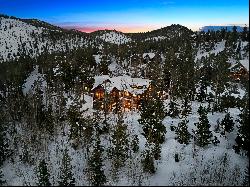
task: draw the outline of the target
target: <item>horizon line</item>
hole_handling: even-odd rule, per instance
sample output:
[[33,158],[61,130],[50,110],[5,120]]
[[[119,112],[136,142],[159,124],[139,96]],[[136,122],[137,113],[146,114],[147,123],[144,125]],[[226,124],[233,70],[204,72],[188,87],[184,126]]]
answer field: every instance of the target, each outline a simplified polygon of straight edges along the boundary
[[118,24],[113,26],[97,26],[99,25],[93,26],[86,26],[76,25],[82,23],[78,22],[67,22],[67,24],[66,24],[62,22],[55,22],[44,19],[32,18],[22,18],[14,16],[11,16],[0,12],[0,15],[3,15],[20,19],[35,19],[46,22],[52,25],[60,27],[64,29],[71,30],[76,30],[80,32],[89,33],[90,33],[103,30],[113,30],[124,33],[143,33],[150,32],[156,30],[173,25],[174,24],[183,26],[193,31],[194,32],[200,31],[203,27],[212,26],[220,26],[224,27],[229,26],[249,27],[249,23],[228,23],[222,24],[224,23],[218,24],[205,24],[202,26],[193,24],[191,27],[190,23],[188,26],[184,24],[178,23],[167,24],[163,26],[157,25],[150,25],[144,24],[146,25],[141,25],[141,24],[137,26],[133,25],[122,26]]
[[[173,25],[175,25],[173,24],[164,26],[156,28],[153,28],[145,30],[145,28],[142,30],[136,30],[132,28],[132,29],[127,27],[121,28],[115,28],[96,26],[66,26],[68,25],[63,26],[59,24],[57,25],[55,25],[64,29],[69,30],[75,30],[86,33],[91,33],[93,32],[106,30],[111,31],[115,31],[125,33],[144,33],[149,32],[163,28]],[[179,24],[175,24],[177,25],[180,25],[186,27],[194,32],[199,31],[204,27],[212,26],[227,27],[235,26],[242,27],[249,27],[249,24],[212,24],[202,26],[197,29],[193,29],[187,26]]]

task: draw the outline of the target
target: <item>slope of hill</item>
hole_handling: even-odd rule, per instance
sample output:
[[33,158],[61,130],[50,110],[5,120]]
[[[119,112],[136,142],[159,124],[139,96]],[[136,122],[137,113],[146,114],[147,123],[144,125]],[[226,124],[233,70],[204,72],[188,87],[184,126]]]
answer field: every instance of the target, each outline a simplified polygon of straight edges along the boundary
[[[45,22],[33,19],[22,19],[0,15],[0,185],[37,185],[39,180],[55,186],[63,182],[78,186],[95,184],[139,186],[144,185],[188,185],[192,186],[209,185],[247,185],[249,153],[247,147],[250,141],[249,128],[249,79],[245,70],[240,63],[249,70],[249,50],[248,33],[226,32],[194,32],[180,25],[173,25],[147,33],[125,34],[117,31],[101,30],[89,34],[59,28]],[[40,178],[43,171],[47,178]],[[19,60],[9,61],[19,57]],[[27,55],[35,58],[26,58]]]
[[[160,54],[163,52],[158,50],[160,50],[171,47],[171,43],[178,48],[177,43],[183,43],[190,42],[196,45],[197,41],[197,34],[186,27],[176,24],[149,32],[143,33],[134,33],[126,34],[113,30],[100,30],[89,34],[80,32],[75,30],[67,30],[36,19],[22,19],[10,16],[0,15],[0,62],[9,61],[24,55],[27,55],[34,58],[43,53],[49,53],[67,51],[79,48],[84,48],[89,46],[96,47],[99,52],[102,50],[103,43],[119,45],[124,44],[129,48],[133,49],[139,44],[145,47],[144,52],[154,52],[152,51],[148,51],[147,48],[157,47],[161,48],[154,51]],[[214,44],[216,49],[208,51],[203,49],[203,45],[197,48],[198,52],[197,53],[196,59],[199,59],[212,53],[217,54],[225,49],[225,40]],[[246,68],[247,66],[248,55],[245,55],[247,51],[241,56],[246,56],[240,60]],[[217,29],[222,27],[207,27],[207,26],[202,29],[216,28]],[[243,49],[246,45],[246,41],[245,43],[242,47]],[[133,44],[129,43],[133,42]]]
[[11,17],[6,17],[0,16],[0,61],[6,61],[14,59],[19,57],[22,55],[27,55],[31,57],[34,57],[45,52],[51,53],[58,51],[65,51],[74,49],[80,47],[91,45],[94,42],[82,33],[74,31],[68,31],[37,20],[24,20]]
[[97,38],[99,38],[106,42],[119,45],[121,44],[125,44],[131,41],[132,41],[130,37],[127,36],[121,32],[114,31],[110,30],[106,30],[102,31],[99,31],[98,34]]

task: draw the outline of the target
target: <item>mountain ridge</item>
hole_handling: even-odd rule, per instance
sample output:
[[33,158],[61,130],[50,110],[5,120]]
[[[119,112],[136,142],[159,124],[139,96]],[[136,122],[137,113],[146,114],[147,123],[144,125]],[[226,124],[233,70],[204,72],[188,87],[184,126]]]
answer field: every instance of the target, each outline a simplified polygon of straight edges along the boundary
[[[58,26],[55,25],[45,21],[34,18],[19,18],[14,16],[10,16],[5,14],[0,14],[0,17],[8,18],[12,19],[16,19],[27,23],[32,24],[35,26],[39,25],[36,23],[40,23],[43,25],[47,27],[56,28],[60,30],[69,31],[78,31],[78,32],[86,34],[91,35],[101,32],[113,32],[122,33],[126,35],[130,35],[137,34],[135,35],[141,34],[152,33],[161,32],[168,29],[172,27],[175,28],[179,28],[177,27],[184,28],[187,30],[191,31],[191,29],[189,29],[185,26],[178,24],[172,24],[168,26],[162,27],[161,28],[150,31],[141,32],[135,33],[128,33],[116,30],[117,29],[103,29],[94,31],[89,33],[77,30],[78,29],[68,29]],[[194,32],[193,30],[192,32]]]

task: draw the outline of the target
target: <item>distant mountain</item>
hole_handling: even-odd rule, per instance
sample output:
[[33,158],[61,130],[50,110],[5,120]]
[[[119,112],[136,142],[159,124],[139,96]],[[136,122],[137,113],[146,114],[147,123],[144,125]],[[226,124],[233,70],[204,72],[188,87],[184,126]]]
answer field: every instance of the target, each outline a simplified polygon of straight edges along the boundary
[[69,30],[58,27],[37,19],[23,19],[11,16],[0,14],[0,61],[7,61],[16,59],[23,55],[27,55],[31,57],[35,57],[45,52],[52,53],[72,50],[78,48],[92,46],[101,49],[104,43],[109,44],[121,45],[122,44],[130,45],[131,42],[158,42],[161,40],[183,40],[183,38],[188,38],[188,41],[192,35],[193,36],[194,32],[183,26],[176,24],[149,32],[139,33],[124,33],[114,30],[101,30],[90,33],[86,33],[75,30]]
[[101,30],[97,31],[90,33],[90,35],[95,37],[96,39],[100,39],[106,42],[119,45],[121,44],[125,44],[132,41],[132,39],[130,37],[123,33],[115,30]]
[[[148,32],[136,33],[124,33],[114,30],[100,30],[90,33],[86,33],[75,30],[69,30],[58,27],[37,19],[23,19],[0,14],[0,63],[17,59],[22,56],[28,56],[34,58],[44,53],[49,54],[56,52],[66,52],[80,48],[93,48],[95,52],[95,55],[103,55],[104,51],[109,51],[109,53],[115,56],[117,55],[117,48],[120,52],[119,55],[125,59],[133,55],[139,55],[137,60],[140,61],[142,54],[147,53],[161,54],[171,49],[179,52],[180,48],[179,45],[182,44],[192,43],[193,48],[195,48],[200,56],[204,56],[210,51],[216,53],[225,49],[225,42],[216,41],[206,35],[208,33],[194,32],[186,27],[178,24],[175,24]],[[231,31],[234,26],[204,26],[201,30],[206,32],[209,30],[219,30],[223,28],[227,29],[227,31]],[[244,39],[241,45],[244,52],[241,55],[243,59],[248,59],[247,43],[247,39]],[[242,32],[243,27],[237,25],[237,31]],[[208,41],[211,45],[201,42]]]
[[159,41],[157,40],[169,39],[167,40],[173,39],[180,38],[184,36],[190,36],[194,34],[194,32],[186,27],[178,24],[173,24],[169,26],[168,26],[158,29],[149,32],[139,33],[130,33],[126,34],[132,37],[131,38],[135,39],[146,40],[154,40]]
[[36,57],[44,52],[53,53],[51,52],[65,51],[72,50],[80,47],[92,45],[96,45],[92,39],[84,33],[78,31],[72,30],[66,30],[61,28],[39,20],[33,19],[23,19],[17,18],[12,16],[0,15],[0,61],[6,61],[18,58],[22,55],[27,55],[31,57]]
[[[223,28],[227,30],[228,31],[232,31],[232,30],[234,26],[205,26],[201,28],[200,31],[208,32],[209,30],[212,31],[218,31],[223,29]],[[244,27],[240,26],[236,26],[237,30],[237,32],[242,32]]]

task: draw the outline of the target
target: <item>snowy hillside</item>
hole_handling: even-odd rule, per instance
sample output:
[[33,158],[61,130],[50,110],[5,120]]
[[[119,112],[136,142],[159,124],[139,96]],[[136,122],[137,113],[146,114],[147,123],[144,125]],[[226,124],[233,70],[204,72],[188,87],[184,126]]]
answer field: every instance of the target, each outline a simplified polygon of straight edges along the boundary
[[158,186],[223,186],[227,185],[240,186],[249,186],[249,152],[248,147],[250,143],[249,114],[249,32],[194,32],[183,26],[176,24],[149,32],[125,34],[114,30],[101,30],[90,33],[83,33],[78,31],[66,30],[38,20],[30,19],[22,19],[0,15],[0,185],[20,185],[31,186],[35,185],[52,186],[122,186],[126,185],[131,186],[153,185]]
[[118,32],[111,31],[107,32],[106,32],[100,36],[98,37],[100,38],[106,42],[112,43],[115,44],[125,44],[132,41],[131,38],[128,37],[122,33]]
[[[177,140],[177,135],[171,126],[177,127],[177,124],[183,120],[179,117],[175,118],[168,116],[163,119],[163,123],[167,130],[165,141],[162,145],[161,159],[154,161],[157,171],[154,175],[146,174],[142,172],[140,156],[145,148],[147,140],[142,134],[143,131],[141,125],[137,122],[140,117],[140,112],[126,110],[123,114],[124,123],[128,125],[128,138],[132,138],[134,135],[138,135],[139,141],[139,151],[136,153],[130,153],[132,157],[128,159],[125,166],[120,170],[116,179],[112,179],[112,159],[106,155],[103,162],[107,179],[106,185],[144,185],[167,186],[183,184],[190,185],[240,185],[244,179],[243,173],[248,162],[245,156],[236,154],[232,148],[237,132],[237,121],[240,110],[231,108],[229,112],[233,118],[235,123],[233,132],[222,135],[221,132],[215,130],[218,124],[225,116],[225,112],[208,113],[208,120],[211,125],[210,130],[213,131],[213,136],[218,137],[219,142],[216,147],[212,144],[205,148],[197,147],[192,139],[188,145],[180,144]],[[90,185],[87,181],[87,177],[84,173],[88,164],[86,156],[86,149],[82,147],[76,149],[72,148],[72,140],[70,140],[70,124],[66,124],[64,128],[65,135],[60,133],[51,140],[47,139],[47,153],[29,151],[29,155],[33,155],[33,159],[37,159],[46,158],[50,164],[49,168],[51,177],[52,185],[58,185],[57,179],[59,176],[59,172],[61,165],[62,155],[62,151],[67,148],[72,159],[72,173],[74,176],[76,185]],[[36,167],[17,159],[24,159],[16,157],[15,164],[11,161],[4,162],[3,171],[7,185],[36,185]],[[188,124],[188,129],[191,133],[193,128],[195,131],[197,128],[194,124],[200,120],[197,111],[200,105],[207,107],[207,103],[193,102],[191,106],[192,112],[187,116]],[[85,95],[84,97],[86,102],[81,108],[87,110],[83,115],[91,119],[95,111],[92,104],[92,97]],[[102,134],[101,138],[102,145],[107,152],[112,145],[109,140],[109,134]],[[17,133],[23,143],[29,136],[29,132],[23,131],[21,124],[19,124]],[[115,128],[117,124],[118,116],[111,113],[108,116],[108,122],[111,126],[111,128]],[[67,98],[67,104],[70,108],[76,102],[65,94],[64,97]],[[95,77],[97,85],[107,78],[108,76]],[[39,74],[36,69],[27,80],[27,82],[41,74]],[[19,146],[19,154],[23,156],[25,149]],[[112,84],[118,78],[110,78]],[[177,153],[179,156],[179,161],[174,160]],[[165,106],[169,105],[169,100],[165,100]],[[123,77],[129,83],[130,77]],[[37,165],[38,161],[31,161]],[[241,96],[245,92],[241,90]],[[180,105],[182,101],[177,101]]]
[[46,28],[33,26],[17,19],[11,18],[0,17],[0,62],[9,60],[17,58],[24,54],[29,56],[34,57],[46,51],[50,53],[57,51],[62,51],[71,50],[78,47],[88,45],[92,43],[88,43],[85,37],[74,34],[65,34],[60,30],[50,30]]
[[146,38],[145,41],[146,41],[150,40],[155,41],[161,40],[168,39],[168,37],[162,36],[156,36],[158,37],[154,37]]
[[206,57],[210,55],[211,54],[217,54],[225,49],[225,41],[221,41],[221,42],[216,43],[212,50],[207,51],[203,49],[199,49],[197,53],[196,60],[199,59],[201,59],[201,57]]
[[[212,54],[217,55],[217,54],[226,50],[225,45],[226,41],[220,41],[222,42],[217,42],[212,49],[208,50],[203,48],[205,47],[204,46],[200,47],[197,52],[197,54],[195,58],[196,62],[199,58],[200,59],[203,57],[208,57]],[[241,59],[239,60],[239,64],[240,62],[249,72],[249,52],[245,51],[246,50],[241,50],[240,53]],[[246,49],[249,44],[248,42],[237,42],[237,46],[241,49]],[[229,62],[232,66],[236,64],[237,63],[235,57],[231,56],[233,57],[230,57]]]

